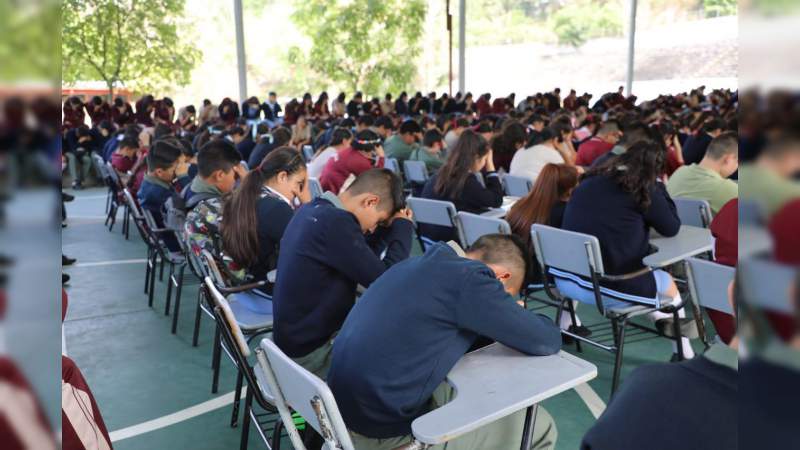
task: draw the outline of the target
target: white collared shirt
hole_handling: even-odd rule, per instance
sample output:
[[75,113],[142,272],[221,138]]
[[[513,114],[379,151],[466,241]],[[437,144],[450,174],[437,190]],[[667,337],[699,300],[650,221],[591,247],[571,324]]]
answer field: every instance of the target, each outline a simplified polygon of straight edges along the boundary
[[265,188],[275,195],[280,198],[284,201],[291,207],[294,209],[294,206],[291,201],[282,194],[274,189],[268,186],[265,186]]

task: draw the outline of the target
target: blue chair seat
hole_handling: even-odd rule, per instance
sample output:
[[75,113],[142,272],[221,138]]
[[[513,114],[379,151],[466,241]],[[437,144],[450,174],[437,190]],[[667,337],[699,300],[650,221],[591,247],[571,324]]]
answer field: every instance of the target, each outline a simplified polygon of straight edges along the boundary
[[272,301],[264,294],[248,291],[233,294],[228,297],[229,305],[235,316],[238,324],[243,331],[251,331],[271,328],[273,324]]

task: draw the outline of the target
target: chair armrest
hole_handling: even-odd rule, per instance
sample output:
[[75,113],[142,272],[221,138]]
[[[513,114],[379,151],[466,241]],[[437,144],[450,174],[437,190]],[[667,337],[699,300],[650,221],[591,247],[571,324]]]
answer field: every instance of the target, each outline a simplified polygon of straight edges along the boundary
[[646,267],[639,270],[629,273],[621,275],[603,275],[600,279],[607,281],[622,281],[632,279],[653,271],[652,267]]

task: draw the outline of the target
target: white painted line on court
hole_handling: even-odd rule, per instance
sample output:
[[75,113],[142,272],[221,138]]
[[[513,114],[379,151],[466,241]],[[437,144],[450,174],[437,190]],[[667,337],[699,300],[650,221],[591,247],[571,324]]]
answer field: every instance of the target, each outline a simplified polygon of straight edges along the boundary
[[76,268],[83,267],[88,267],[107,266],[129,264],[134,264],[145,263],[148,259],[130,259],[126,260],[116,260],[93,262],[81,263],[77,263],[72,266]]
[[105,215],[68,215],[67,222],[69,224],[71,220],[92,220],[105,219],[108,217]]
[[584,383],[575,387],[574,389],[586,405],[596,420],[603,413],[607,406],[592,387],[588,383]]
[[[233,391],[218,397],[162,417],[111,432],[110,437],[112,442],[116,442],[176,424],[193,418],[233,403],[234,395],[234,391]],[[245,388],[240,395],[242,399],[246,396]],[[241,409],[240,414],[245,414]]]
[[75,200],[97,199],[103,198],[107,198],[107,194],[102,194],[104,195],[95,195],[79,196],[75,196]]

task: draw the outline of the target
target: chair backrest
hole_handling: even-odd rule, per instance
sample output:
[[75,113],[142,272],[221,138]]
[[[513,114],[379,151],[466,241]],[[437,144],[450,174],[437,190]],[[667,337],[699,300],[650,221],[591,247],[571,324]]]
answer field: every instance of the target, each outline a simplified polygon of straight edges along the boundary
[[312,199],[316,198],[322,195],[323,191],[320,181],[316,178],[309,177],[308,180],[309,187]]
[[124,197],[129,210],[133,216],[134,220],[139,221],[145,221],[144,217],[140,208],[129,189],[125,188],[123,192]]
[[266,376],[270,391],[275,395],[275,402],[293,445],[296,450],[305,450],[291,416],[290,408],[302,416],[322,437],[325,441],[323,448],[331,449],[355,450],[333,395],[325,382],[295,362],[281,351],[274,342],[268,339],[263,339],[257,352],[257,358]]
[[202,264],[205,273],[215,282],[217,286],[226,286],[225,279],[220,271],[215,258],[208,250],[202,250],[201,255],[200,261]]
[[463,234],[458,223],[456,208],[452,202],[420,198],[416,197],[407,197],[407,205],[412,209],[415,223],[420,223],[432,225],[436,225],[455,229],[463,247]]
[[422,184],[426,182],[428,178],[428,174],[426,166],[424,162],[419,161],[408,160],[404,162],[404,174],[407,182],[411,183]]
[[708,261],[690,257],[687,261],[688,267],[688,282],[692,298],[698,305],[728,314],[735,315],[728,299],[727,290],[728,286],[733,279],[735,274],[735,268]]
[[738,265],[739,276],[738,280],[739,284],[738,289],[742,296],[742,301],[759,308],[790,315],[794,314],[793,302],[790,297],[791,287],[795,281],[798,273],[798,268],[777,263],[769,260],[753,258],[741,259]]
[[555,269],[588,277],[592,276],[592,269],[600,276],[604,275],[604,271],[599,242],[596,237],[589,235],[560,229],[540,224],[534,224],[531,228],[531,235],[538,261],[543,265]]
[[533,182],[528,178],[509,175],[504,175],[503,182],[505,192],[507,196],[524,197],[532,190]]
[[112,162],[106,162],[105,165],[108,174],[110,178],[115,185],[119,187],[124,187],[119,177],[119,175],[116,170],[111,163]]
[[762,209],[759,204],[751,200],[746,200],[740,199],[738,202],[738,225],[749,225],[758,226],[763,224],[764,220],[764,215]]
[[384,163],[384,168],[386,168],[394,172],[394,173],[399,174],[400,172],[400,168],[397,159],[393,158],[385,158]]
[[245,358],[250,356],[250,350],[241,328],[239,327],[235,316],[227,300],[217,288],[211,277],[205,277],[204,282],[206,288],[215,306],[219,308],[223,321],[218,321],[228,332],[238,350]]
[[98,174],[102,177],[105,182],[110,182],[110,176],[108,168],[103,160],[102,156],[97,153],[92,153],[91,157],[95,169]]
[[313,146],[309,145],[304,145],[302,148],[302,154],[306,162],[310,162],[313,158],[314,154],[314,150]]
[[673,199],[677,208],[678,215],[683,225],[686,225],[707,228],[711,222],[711,210],[708,202],[704,200],[684,198],[677,197]]
[[470,246],[482,236],[489,234],[501,233],[502,234],[511,234],[511,230],[509,224],[503,219],[488,217],[466,212],[457,212],[458,221],[463,232],[465,246]]

